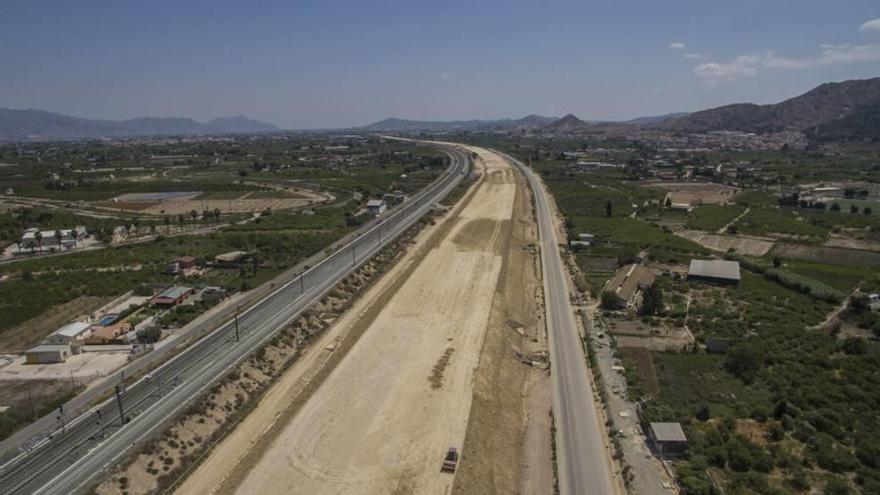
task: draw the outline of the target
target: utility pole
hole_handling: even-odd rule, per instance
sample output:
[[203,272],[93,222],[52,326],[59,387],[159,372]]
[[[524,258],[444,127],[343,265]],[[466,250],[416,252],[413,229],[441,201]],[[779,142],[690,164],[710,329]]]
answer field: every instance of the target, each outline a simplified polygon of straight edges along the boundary
[[304,294],[304,283],[305,271],[301,273],[299,277],[301,290],[301,294]]
[[240,342],[239,333],[239,325],[238,321],[239,309],[236,309],[236,312],[234,316],[235,334],[236,342]]
[[63,405],[59,405],[58,409],[59,411],[59,418],[61,422],[62,428],[62,433],[66,433],[66,426],[64,418]]
[[121,398],[123,387],[120,385],[116,385],[115,391],[116,395],[118,409],[120,417],[121,423],[124,427],[125,423],[125,419],[122,400],[122,396]]

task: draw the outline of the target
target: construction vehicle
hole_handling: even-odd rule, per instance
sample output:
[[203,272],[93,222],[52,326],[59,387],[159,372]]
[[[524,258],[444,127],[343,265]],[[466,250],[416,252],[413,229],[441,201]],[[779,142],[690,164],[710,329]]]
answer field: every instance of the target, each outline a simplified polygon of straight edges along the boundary
[[456,447],[450,447],[447,452],[442,464],[441,468],[441,472],[450,473],[454,473],[456,469],[458,460],[458,453]]

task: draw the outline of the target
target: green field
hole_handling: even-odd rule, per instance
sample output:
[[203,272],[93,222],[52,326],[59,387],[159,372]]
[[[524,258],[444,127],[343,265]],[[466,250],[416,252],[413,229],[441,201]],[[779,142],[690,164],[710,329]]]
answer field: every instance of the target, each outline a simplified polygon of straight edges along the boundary
[[686,224],[686,228],[713,232],[722,228],[733,220],[745,211],[745,207],[733,204],[731,205],[708,205],[695,208],[690,214]]

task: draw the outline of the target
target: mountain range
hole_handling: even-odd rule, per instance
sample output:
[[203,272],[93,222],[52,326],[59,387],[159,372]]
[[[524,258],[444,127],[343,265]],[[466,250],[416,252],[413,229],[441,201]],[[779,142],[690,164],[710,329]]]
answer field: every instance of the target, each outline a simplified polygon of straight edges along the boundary
[[[518,119],[426,121],[391,118],[350,130],[364,132],[438,132],[520,130],[555,133],[578,133],[617,127],[646,128],[675,133],[702,133],[714,131],[736,131],[760,133],[787,131],[802,131],[814,141],[880,141],[880,77],[870,79],[825,83],[803,94],[775,104],[760,105],[749,103],[739,103],[691,113],[678,113],[638,118],[626,121],[584,121],[570,114],[560,118],[532,114]],[[0,108],[0,140],[107,138],[122,138],[143,136],[200,135],[273,132],[279,130],[276,126],[239,116],[215,119],[204,123],[187,118],[138,118],[127,120],[86,119],[38,110],[13,110]]]
[[271,132],[279,129],[274,125],[240,116],[214,119],[204,123],[188,118],[159,118],[149,117],[121,120],[86,119],[38,110],[15,110],[0,108],[0,140],[104,138],[122,138],[144,136],[175,135],[202,135]]
[[416,131],[437,132],[468,131],[508,130],[517,129],[541,129],[558,132],[568,132],[596,125],[612,124],[653,125],[688,114],[682,112],[664,115],[642,117],[626,121],[583,121],[570,114],[561,118],[544,116],[533,114],[518,119],[472,120],[432,121],[412,120],[396,118],[390,118],[357,128],[361,131],[376,132],[412,132]]
[[471,120],[437,121],[426,121],[390,118],[358,128],[358,130],[371,132],[386,131],[427,131],[431,132],[456,131],[468,131],[502,129],[529,128],[543,127],[555,121],[556,117],[547,117],[533,114],[519,119]]
[[802,131],[817,139],[825,139],[832,134],[840,137],[865,138],[880,137],[880,128],[876,124],[880,118],[880,77],[870,79],[828,83],[823,84],[803,94],[775,104],[759,105],[748,103],[733,104],[693,113],[665,122],[662,127],[670,131],[691,133],[727,130],[760,133],[787,131]]

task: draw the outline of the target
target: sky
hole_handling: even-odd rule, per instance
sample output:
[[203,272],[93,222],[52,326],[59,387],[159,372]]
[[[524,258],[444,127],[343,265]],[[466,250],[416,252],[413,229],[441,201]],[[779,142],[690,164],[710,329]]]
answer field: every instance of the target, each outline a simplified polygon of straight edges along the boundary
[[40,109],[83,117],[119,119],[147,116],[205,119],[243,114],[287,129],[332,128],[362,125],[389,117],[432,120],[519,117],[533,113],[557,117],[570,112],[586,120],[615,120],[706,108],[736,102],[772,103],[802,93],[824,82],[880,76],[880,3],[876,0],[694,0],[568,1],[564,0],[252,1],[22,1],[0,0],[0,107]]

